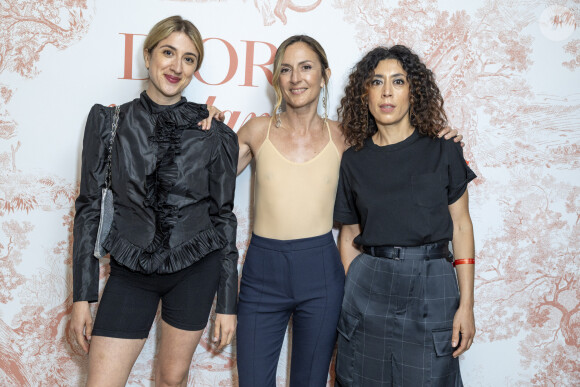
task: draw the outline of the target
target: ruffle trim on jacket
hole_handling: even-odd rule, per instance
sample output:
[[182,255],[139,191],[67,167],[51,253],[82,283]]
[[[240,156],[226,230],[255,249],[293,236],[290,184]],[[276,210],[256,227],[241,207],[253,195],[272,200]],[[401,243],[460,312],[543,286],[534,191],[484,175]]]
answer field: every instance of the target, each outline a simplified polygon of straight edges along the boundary
[[135,271],[147,274],[156,273],[163,274],[172,273],[188,267],[213,251],[218,250],[226,246],[226,242],[223,241],[215,229],[211,228],[199,233],[189,240],[171,249],[159,249],[153,252],[147,252],[147,250],[136,245],[121,236],[116,232],[111,232],[104,243],[104,247],[117,262]]
[[150,245],[145,248],[143,254],[150,262],[143,262],[144,258],[140,258],[141,266],[146,273],[158,272],[167,261],[168,251],[171,250],[169,243],[172,230],[178,221],[180,215],[178,207],[168,203],[168,198],[178,178],[179,170],[174,158],[181,153],[181,138],[184,130],[196,124],[202,119],[208,116],[207,110],[201,105],[190,103],[184,103],[174,107],[169,107],[163,110],[144,94],[142,98],[151,109],[155,125],[153,134],[147,139],[156,146],[156,166],[153,172],[146,176],[144,207],[152,209],[155,214],[156,221],[154,237]]

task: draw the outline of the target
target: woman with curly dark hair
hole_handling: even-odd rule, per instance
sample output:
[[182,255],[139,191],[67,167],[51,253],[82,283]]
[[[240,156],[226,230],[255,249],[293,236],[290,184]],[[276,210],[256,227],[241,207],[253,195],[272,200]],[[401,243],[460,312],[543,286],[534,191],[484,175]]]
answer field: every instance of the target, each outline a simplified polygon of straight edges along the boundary
[[[447,125],[442,98],[432,73],[410,49],[400,45],[390,48],[380,47],[372,50],[357,64],[351,74],[339,112],[345,137],[352,147],[343,153],[334,217],[342,226],[339,241],[339,249],[347,274],[343,304],[338,328],[339,336],[336,372],[337,384],[347,386],[463,386],[457,357],[471,347],[475,331],[473,310],[474,298],[474,237],[468,206],[467,184],[476,177],[465,161],[459,144],[439,139],[436,134]],[[448,248],[449,240],[453,246],[454,259]]]

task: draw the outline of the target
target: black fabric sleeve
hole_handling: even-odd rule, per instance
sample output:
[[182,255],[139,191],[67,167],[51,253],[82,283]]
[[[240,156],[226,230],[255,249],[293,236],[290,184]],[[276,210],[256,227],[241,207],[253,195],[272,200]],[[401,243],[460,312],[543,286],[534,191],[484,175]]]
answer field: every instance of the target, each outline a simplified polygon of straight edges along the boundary
[[344,224],[358,224],[359,220],[356,209],[356,205],[347,172],[345,166],[346,161],[343,155],[343,157],[340,168],[338,185],[334,211],[334,221]]
[[468,183],[477,177],[468,165],[463,156],[463,149],[459,144],[452,141],[443,141],[448,159],[448,175],[449,179],[448,194],[448,204],[451,205],[461,197],[466,190]]
[[236,314],[237,310],[238,276],[237,264],[238,254],[236,243],[237,219],[233,212],[235,187],[239,147],[236,134],[226,125],[213,120],[211,132],[215,132],[218,141],[209,170],[210,214],[212,223],[220,235],[228,243],[222,250],[220,280],[217,297],[216,312],[223,314]]
[[101,191],[105,184],[107,141],[110,137],[110,132],[105,129],[111,126],[111,110],[101,105],[94,105],[89,113],[84,134],[82,156],[81,177],[79,194],[75,202],[75,208],[76,212],[74,220],[73,237],[73,302],[78,301],[96,302],[98,298],[99,274],[99,261],[93,255],[100,215],[101,197]]

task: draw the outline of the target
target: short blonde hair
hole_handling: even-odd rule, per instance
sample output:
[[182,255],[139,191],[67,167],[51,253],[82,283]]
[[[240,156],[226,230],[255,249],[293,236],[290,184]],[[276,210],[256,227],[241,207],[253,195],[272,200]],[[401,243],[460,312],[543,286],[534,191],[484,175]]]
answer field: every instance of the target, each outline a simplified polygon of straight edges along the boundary
[[195,71],[199,70],[203,60],[204,55],[203,42],[201,35],[199,31],[194,24],[178,15],[175,15],[162,20],[153,26],[146,38],[144,44],[144,55],[150,54],[160,41],[165,39],[174,32],[183,32],[192,40],[199,54]]
[[295,35],[288,38],[280,44],[275,55],[273,67],[273,76],[272,83],[276,96],[276,104],[275,104],[272,116],[276,116],[278,110],[282,103],[282,94],[279,83],[282,60],[286,49],[293,44],[300,42],[307,44],[317,55],[321,63],[322,70],[322,76],[325,84],[324,93],[327,100],[328,98],[328,76],[326,71],[329,67],[327,56],[324,50],[318,41],[311,37],[306,35]]

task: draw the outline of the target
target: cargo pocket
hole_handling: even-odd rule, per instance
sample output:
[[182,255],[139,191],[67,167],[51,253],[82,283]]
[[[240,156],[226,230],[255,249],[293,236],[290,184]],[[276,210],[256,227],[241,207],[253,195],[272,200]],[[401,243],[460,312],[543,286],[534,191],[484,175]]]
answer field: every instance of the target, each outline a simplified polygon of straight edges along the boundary
[[336,381],[338,386],[352,386],[353,382],[353,374],[357,344],[355,333],[359,323],[359,318],[343,311],[339,320],[337,329],[339,333],[338,338],[338,345],[336,365]]
[[457,358],[453,358],[452,356],[454,349],[451,344],[452,334],[452,328],[445,328],[441,329],[436,329],[432,330],[432,333],[434,348],[431,361],[431,372],[432,386],[439,386],[443,387],[452,386],[462,386],[461,377],[459,371],[459,362]]

